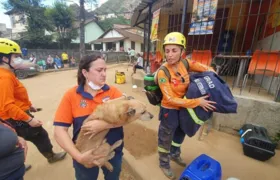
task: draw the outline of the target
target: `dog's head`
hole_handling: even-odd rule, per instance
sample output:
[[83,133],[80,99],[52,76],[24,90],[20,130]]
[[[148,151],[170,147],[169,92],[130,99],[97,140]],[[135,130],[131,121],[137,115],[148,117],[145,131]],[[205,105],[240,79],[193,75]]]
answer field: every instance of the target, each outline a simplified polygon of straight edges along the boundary
[[127,111],[126,113],[128,120],[128,122],[131,122],[138,119],[145,121],[147,121],[153,119],[154,116],[149,112],[148,113],[147,108],[145,104],[140,101],[133,99],[129,99],[131,100],[126,100],[125,105],[127,107]]
[[124,100],[119,100],[108,102],[98,106],[97,107],[93,114],[88,118],[87,117],[87,121],[99,119],[105,120],[106,122],[120,124],[124,123],[125,124],[134,121],[138,119],[148,121],[146,120],[150,120],[154,117],[151,113],[146,110],[146,105],[140,101],[133,99],[126,100],[128,99]]

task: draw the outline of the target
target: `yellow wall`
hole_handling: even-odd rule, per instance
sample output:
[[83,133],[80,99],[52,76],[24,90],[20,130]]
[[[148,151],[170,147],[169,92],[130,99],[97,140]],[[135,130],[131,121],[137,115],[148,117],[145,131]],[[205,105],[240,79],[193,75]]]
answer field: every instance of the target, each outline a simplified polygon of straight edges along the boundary
[[159,41],[156,42],[156,51],[160,51],[163,56],[163,47],[162,49],[163,40],[165,36],[168,32],[168,28],[169,16],[168,14],[163,14],[161,11],[158,29],[158,37]]

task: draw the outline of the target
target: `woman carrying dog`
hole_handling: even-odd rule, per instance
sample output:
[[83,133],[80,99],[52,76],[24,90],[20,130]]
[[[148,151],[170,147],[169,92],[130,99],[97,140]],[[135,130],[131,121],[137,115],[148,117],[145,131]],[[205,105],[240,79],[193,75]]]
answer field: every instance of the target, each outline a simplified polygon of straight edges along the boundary
[[[181,57],[186,47],[186,40],[183,34],[177,32],[173,32],[166,35],[164,39],[163,46],[167,63],[163,64],[170,72],[170,80],[163,70],[159,70],[157,77],[159,85],[163,95],[163,98],[161,104],[159,116],[160,124],[158,134],[158,147],[160,167],[166,176],[171,179],[177,179],[170,167],[170,158],[176,163],[184,167],[187,165],[182,159],[180,155],[180,147],[185,137],[185,133],[181,129],[179,125],[179,108],[193,108],[200,106],[206,111],[210,110],[211,111],[216,107],[212,106],[215,102],[207,100],[207,96],[195,99],[182,99],[186,92],[190,81],[188,71],[182,61]],[[188,62],[190,71],[201,72],[212,70],[211,68],[202,64],[193,61],[187,60]]]
[[22,63],[21,54],[21,49],[19,45],[15,42],[5,38],[0,38],[0,82],[1,86],[0,91],[0,117],[1,119],[9,122],[14,128],[19,136],[23,137],[25,140],[30,141],[35,145],[43,156],[47,159],[49,163],[53,163],[61,160],[65,158],[66,152],[54,153],[52,149],[53,147],[51,143],[47,132],[42,126],[42,122],[31,114],[31,112],[35,112],[38,110],[33,107],[31,103],[26,89],[20,81],[16,77],[14,73],[17,69],[18,65]]
[[[83,57],[80,62],[78,72],[78,85],[73,87],[67,91],[61,101],[56,113],[54,122],[55,130],[54,129],[55,138],[59,145],[73,157],[73,164],[75,171],[76,180],[93,180],[98,178],[99,170],[97,159],[101,157],[107,156],[107,154],[101,155],[103,154],[97,155],[100,157],[94,157],[91,150],[82,154],[77,149],[75,146],[75,142],[79,133],[81,128],[89,133],[94,134],[106,129],[110,129],[110,130],[106,137],[108,143],[111,145],[124,137],[122,127],[115,127],[106,123],[105,121],[90,121],[82,126],[83,122],[95,109],[99,105],[108,100],[122,97],[123,95],[119,90],[112,86],[110,86],[105,83],[106,79],[106,62],[99,56],[92,55]],[[102,168],[106,180],[118,180],[121,170],[122,159],[123,153],[122,154],[123,144],[116,149],[114,158],[110,160],[110,162],[114,168],[113,172],[109,172],[106,168]],[[68,130],[71,125],[73,125],[73,139],[71,140]],[[91,166],[93,168],[87,168],[83,165]]]

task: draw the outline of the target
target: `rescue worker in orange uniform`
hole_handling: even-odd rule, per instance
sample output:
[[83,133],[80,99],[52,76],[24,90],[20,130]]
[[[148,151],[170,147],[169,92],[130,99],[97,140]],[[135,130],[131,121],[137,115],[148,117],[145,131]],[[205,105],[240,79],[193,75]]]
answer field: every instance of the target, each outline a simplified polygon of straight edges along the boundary
[[5,38],[0,38],[0,82],[1,86],[0,91],[0,119],[7,121],[13,126],[19,136],[23,137],[25,140],[30,141],[35,145],[43,156],[47,159],[49,163],[53,163],[63,159],[67,153],[63,152],[59,153],[54,153],[52,149],[53,147],[51,143],[47,132],[42,126],[42,122],[31,114],[31,112],[35,112],[38,110],[33,107],[29,99],[28,94],[26,89],[20,81],[15,76],[14,72],[19,64],[23,61],[20,56],[21,52],[20,46],[15,42]]
[[[186,39],[183,34],[177,32],[173,32],[166,35],[163,45],[166,61],[163,65],[170,71],[170,80],[163,70],[158,70],[157,77],[158,83],[163,95],[160,109],[159,118],[160,122],[158,134],[158,147],[160,167],[165,175],[166,176],[171,179],[177,179],[170,167],[170,159],[185,168],[186,164],[182,159],[180,155],[180,147],[185,137],[185,133],[181,129],[179,124],[180,116],[179,117],[180,108],[194,108],[200,105],[204,110],[211,111],[216,107],[212,106],[215,102],[207,100],[208,96],[195,99],[185,99],[183,98],[188,88],[189,82],[189,74],[181,58],[183,52],[186,47]],[[212,70],[210,67],[187,59],[190,71],[201,72]]]

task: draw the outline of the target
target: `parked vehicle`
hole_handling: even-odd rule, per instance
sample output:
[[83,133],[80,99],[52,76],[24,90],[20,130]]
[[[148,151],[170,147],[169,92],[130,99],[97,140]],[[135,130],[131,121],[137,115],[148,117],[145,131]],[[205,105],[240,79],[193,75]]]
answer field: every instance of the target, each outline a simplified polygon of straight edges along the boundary
[[22,63],[18,64],[17,64],[16,68],[15,73],[18,79],[24,79],[28,77],[28,76],[32,76],[38,74],[40,72],[40,68],[39,65],[31,63],[29,60],[22,60]]

